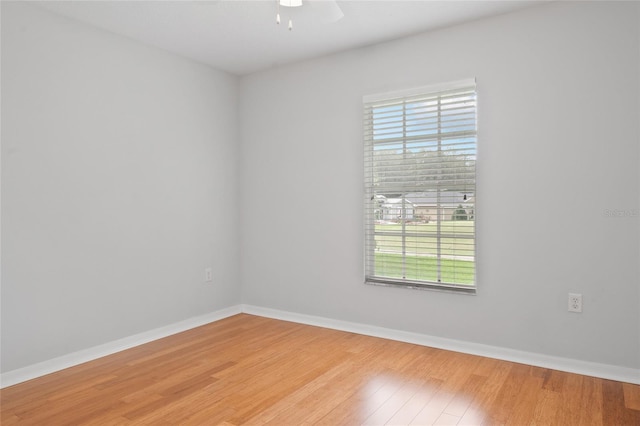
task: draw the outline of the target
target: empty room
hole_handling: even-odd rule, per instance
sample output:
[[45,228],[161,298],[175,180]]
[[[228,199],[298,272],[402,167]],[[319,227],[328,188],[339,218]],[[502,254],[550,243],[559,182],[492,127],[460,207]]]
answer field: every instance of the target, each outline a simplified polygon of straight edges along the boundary
[[193,1],[1,1],[1,215],[0,408],[2,425],[311,425],[640,425],[640,1],[345,1],[341,0]]

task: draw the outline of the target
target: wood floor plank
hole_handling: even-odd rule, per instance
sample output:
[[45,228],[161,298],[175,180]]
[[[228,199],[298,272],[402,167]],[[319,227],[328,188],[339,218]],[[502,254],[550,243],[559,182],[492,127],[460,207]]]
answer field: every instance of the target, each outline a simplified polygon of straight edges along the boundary
[[532,425],[548,425],[553,423],[558,420],[558,412],[561,407],[561,395],[557,392],[552,391],[544,388],[543,391],[538,394],[538,397],[534,411],[533,417],[530,423]]
[[361,386],[364,379],[364,370],[350,361],[331,369],[288,397],[284,398],[276,404],[257,416],[256,420],[260,419],[262,423],[249,421],[248,424],[267,424],[280,425],[289,423],[298,424],[318,422],[336,407],[347,399]]
[[457,425],[460,420],[460,417],[445,413],[442,413],[440,417],[432,424],[435,426],[442,426]]
[[466,381],[463,386],[458,389],[455,393],[455,395],[451,402],[445,408],[444,412],[451,415],[461,418],[463,417],[467,410],[472,404],[474,397],[483,386],[487,379],[488,378],[472,374]]
[[481,387],[474,392],[474,397],[461,419],[460,424],[465,425],[480,425],[485,424],[485,420],[488,419],[488,414],[496,399],[504,383],[512,368],[512,363],[491,359],[491,360],[484,358],[474,370],[474,374],[487,379]]
[[623,385],[624,404],[626,408],[634,410],[640,411],[640,386],[638,386],[626,383],[622,383],[622,387]]
[[405,382],[364,421],[362,425],[383,425],[390,421],[393,416],[415,395],[418,389],[409,382]]
[[424,380],[413,386],[416,388],[415,392],[409,400],[388,420],[387,424],[392,425],[409,425],[413,420],[424,408],[430,401],[440,388],[442,382],[434,379],[427,381]]
[[[573,412],[577,417],[566,418],[568,422],[577,422],[573,424],[598,426],[603,425],[603,391],[602,386],[603,380],[591,377],[581,377],[581,386],[576,390],[580,397],[579,401],[575,401],[579,408],[576,411],[571,404],[569,410]],[[571,400],[566,398],[565,403]]]
[[509,373],[502,383],[499,391],[495,398],[491,407],[487,407],[488,410],[486,420],[486,424],[505,424],[512,413],[513,407],[517,401],[520,391],[527,376],[528,367],[520,364],[511,364]]
[[566,373],[562,373],[558,371],[548,369],[545,371],[543,388],[551,391],[558,392],[562,392],[562,391],[567,375]]
[[529,423],[533,417],[536,408],[538,397],[543,387],[543,380],[541,377],[529,376],[525,378],[512,408],[512,412],[505,424],[509,425],[517,426]]
[[444,412],[445,409],[455,396],[455,394],[447,390],[443,387],[441,387],[425,406],[414,418],[409,424],[412,425],[430,425],[436,422]]
[[33,380],[0,390],[0,420],[3,425],[214,425],[229,426],[252,425],[398,425],[417,424],[498,425],[640,425],[640,386],[557,371],[288,322],[241,314]]
[[625,407],[624,400],[624,395],[622,383],[609,380],[603,380],[602,384],[603,394],[603,422],[605,425],[614,424],[631,424],[640,425],[640,412],[635,410],[630,410]]
[[[559,424],[574,424],[579,420],[582,415],[581,410],[584,389],[583,382],[585,377],[580,375],[567,373],[561,391],[551,390],[547,389],[539,396],[538,405],[543,406],[547,404],[552,404],[553,399],[552,395],[559,395],[559,405],[562,407],[556,411],[554,418]],[[551,413],[537,411],[534,416],[538,418],[549,417]],[[599,424],[602,416],[598,413],[591,413],[597,418],[590,424]],[[537,410],[543,410],[542,406]]]
[[[376,393],[392,380],[390,376],[380,372],[380,375],[374,374],[369,375],[365,374],[361,381],[354,391],[345,399],[337,405],[328,413],[317,422],[318,425],[324,425],[328,426],[335,425],[361,424],[375,409],[373,403]],[[381,399],[378,394],[378,404]]]

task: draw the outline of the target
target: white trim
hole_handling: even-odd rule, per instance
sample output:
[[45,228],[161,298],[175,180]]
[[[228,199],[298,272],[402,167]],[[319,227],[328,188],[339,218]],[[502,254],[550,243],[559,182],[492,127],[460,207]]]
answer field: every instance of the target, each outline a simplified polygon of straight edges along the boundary
[[0,388],[13,385],[137,346],[241,313],[254,315],[343,331],[459,352],[568,372],[640,385],[640,369],[629,368],[546,355],[475,343],[443,338],[364,324],[249,305],[237,305],[217,311],[97,346],[15,370],[0,375]]
[[243,305],[241,310],[245,313],[282,320],[371,336],[459,352],[562,371],[640,385],[640,369],[636,369],[535,353],[445,338],[345,321],[248,305]]
[[434,84],[425,86],[410,88],[402,90],[393,91],[382,93],[372,94],[363,96],[363,103],[369,103],[387,100],[397,98],[410,97],[416,95],[430,93],[435,93],[443,91],[472,87],[476,86],[476,78],[468,78],[470,79],[459,80],[454,82]]
[[3,388],[93,360],[178,333],[213,322],[238,314],[242,312],[240,304],[199,316],[190,318],[179,322],[93,347],[75,352],[25,367],[7,372],[0,375],[0,388]]

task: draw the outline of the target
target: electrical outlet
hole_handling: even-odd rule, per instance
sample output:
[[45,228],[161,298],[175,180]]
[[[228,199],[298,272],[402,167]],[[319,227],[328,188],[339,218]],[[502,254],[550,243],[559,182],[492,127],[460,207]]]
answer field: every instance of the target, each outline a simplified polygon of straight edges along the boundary
[[206,269],[205,267],[205,282],[212,282],[213,280],[213,276],[212,269],[211,267],[207,267]]
[[569,293],[568,298],[568,311],[570,312],[574,312],[581,313],[582,311],[582,296],[581,294]]

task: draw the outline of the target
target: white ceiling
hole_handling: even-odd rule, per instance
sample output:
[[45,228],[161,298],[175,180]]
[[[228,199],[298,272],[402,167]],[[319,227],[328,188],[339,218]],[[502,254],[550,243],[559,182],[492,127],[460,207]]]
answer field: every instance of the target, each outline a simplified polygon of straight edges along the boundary
[[[331,3],[324,0],[304,0],[303,6],[298,8],[281,8],[283,24],[275,24],[276,0],[251,1],[247,0],[151,1],[116,0],[108,1],[43,1],[35,3],[49,10],[143,42],[235,74],[242,75],[279,65],[372,44],[438,28],[528,7],[549,0],[486,1],[482,0],[468,1],[449,0],[445,1],[420,0],[408,1],[354,0],[337,2],[345,17],[335,22],[331,22]],[[287,31],[287,20],[291,15],[294,25],[293,31]]]

